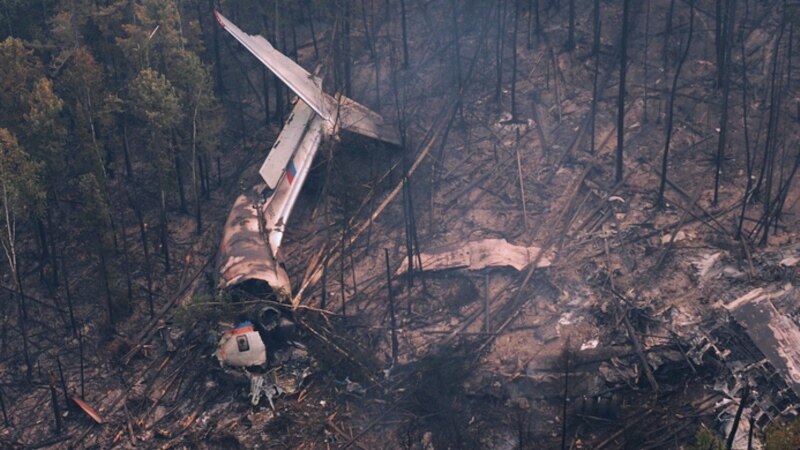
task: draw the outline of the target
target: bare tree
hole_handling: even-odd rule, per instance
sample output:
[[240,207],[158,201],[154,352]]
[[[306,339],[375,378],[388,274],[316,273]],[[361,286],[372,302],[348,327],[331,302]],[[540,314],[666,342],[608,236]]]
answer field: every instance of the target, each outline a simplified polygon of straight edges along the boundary
[[646,4],[645,19],[644,44],[643,63],[643,91],[644,89],[643,98],[643,123],[648,123],[648,87],[649,81],[648,72],[649,64],[648,62],[649,48],[650,20],[651,0],[644,0]]
[[769,227],[773,200],[772,196],[775,162],[777,152],[778,128],[780,116],[781,92],[781,80],[780,71],[778,67],[781,44],[785,28],[785,16],[781,22],[780,31],[775,44],[775,48],[773,56],[770,86],[770,104],[764,155],[760,176],[756,188],[758,192],[763,179],[765,183],[763,216],[760,221],[763,225],[763,233],[760,241],[760,245],[766,245],[768,241]]
[[497,32],[496,49],[496,74],[497,76],[495,90],[495,99],[498,104],[501,102],[502,92],[503,68],[503,58],[505,51],[505,27],[507,4],[507,0],[500,0],[500,4],[497,9],[497,19],[496,28]]
[[517,50],[518,30],[521,0],[515,0],[514,23],[512,42],[512,73],[511,96],[511,114],[512,112],[511,122],[515,123],[519,121],[518,116],[516,97],[517,66],[518,58]]
[[403,66],[408,68],[409,62],[408,48],[407,39],[407,26],[406,9],[406,5],[405,0],[400,0],[401,16],[402,35],[403,45]]
[[627,69],[627,55],[629,35],[629,22],[630,0],[624,0],[623,11],[622,36],[620,66],[617,127],[617,146],[616,155],[615,178],[615,182],[621,182],[623,177],[624,130],[625,98],[626,75]]
[[566,44],[566,50],[570,51],[574,50],[575,46],[575,14],[576,16],[575,7],[575,0],[569,0],[568,9],[569,20],[568,35],[568,40]]
[[[712,204],[716,205],[718,201],[720,174],[721,174],[728,129],[728,124],[730,84],[730,76],[729,72],[726,68],[730,65],[730,49],[732,42],[723,43],[723,67],[719,68],[719,81],[721,81],[723,89],[723,94],[720,119],[720,133],[715,161],[715,173],[714,194]],[[733,33],[729,32],[735,22],[736,6],[736,0],[732,0],[728,10],[728,22],[726,26],[724,36],[728,39],[732,40]]]
[[674,111],[674,103],[677,91],[677,85],[681,70],[687,58],[692,43],[694,20],[694,0],[690,0],[690,14],[688,35],[686,47],[680,59],[674,75],[667,113],[666,138],[661,167],[661,176],[658,194],[656,202],[656,206],[660,208],[664,206],[664,195],[668,171],[668,164],[669,152],[672,134]]
[[594,11],[593,18],[594,28],[593,51],[594,58],[593,79],[593,90],[591,110],[591,136],[590,153],[593,154],[595,150],[596,132],[596,120],[598,88],[599,68],[601,22],[600,15],[600,0],[594,0]]
[[670,3],[667,15],[666,27],[665,27],[663,44],[662,48],[663,70],[665,72],[667,72],[669,64],[670,42],[671,37],[673,29],[673,18],[674,14],[675,0],[670,0]]
[[[742,72],[742,120],[744,135],[746,176],[747,180],[745,190],[742,201],[742,207],[735,237],[737,240],[741,238],[742,229],[748,202],[752,193],[753,177],[752,175],[755,159],[751,154],[748,121],[748,83],[747,68],[744,33],[744,26],[742,26],[740,40],[740,49]],[[749,6],[746,2],[744,17],[748,17]]]

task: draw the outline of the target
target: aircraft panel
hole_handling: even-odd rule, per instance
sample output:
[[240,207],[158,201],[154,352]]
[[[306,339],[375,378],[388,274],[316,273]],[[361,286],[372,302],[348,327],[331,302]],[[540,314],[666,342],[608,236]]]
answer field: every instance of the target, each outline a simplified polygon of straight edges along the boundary
[[302,101],[297,101],[285,124],[271,150],[268,156],[260,168],[259,173],[269,188],[274,190],[283,175],[287,170],[291,157],[298,148],[312,120],[316,115],[314,111]]
[[305,128],[296,148],[286,166],[283,174],[274,191],[262,207],[265,223],[265,228],[269,235],[269,244],[274,255],[278,256],[278,249],[281,243],[286,224],[310,169],[314,158],[321,143],[325,127],[325,121],[317,115],[313,115]]

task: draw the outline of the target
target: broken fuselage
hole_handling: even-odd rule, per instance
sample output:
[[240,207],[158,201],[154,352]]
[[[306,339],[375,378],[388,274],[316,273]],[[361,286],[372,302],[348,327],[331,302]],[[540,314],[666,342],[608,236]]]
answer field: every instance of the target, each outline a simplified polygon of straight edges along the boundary
[[235,201],[224,228],[219,255],[219,289],[226,289],[236,286],[246,286],[248,290],[263,293],[274,293],[283,299],[291,295],[290,281],[281,258],[280,247],[286,226],[299,194],[308,174],[316,152],[324,135],[325,122],[301,101],[297,101],[284,127],[259,172],[264,181],[238,197]]
[[[346,129],[355,133],[396,145],[400,145],[399,132],[385,122],[379,114],[340,94],[332,96],[323,91],[321,78],[311,74],[289,58],[279,52],[263,37],[246,33],[219,13],[214,12],[218,23],[294,92],[298,97],[284,126],[259,171],[260,176],[263,181],[236,199],[225,225],[218,255],[219,290],[241,288],[257,298],[282,301],[291,296],[291,282],[284,265],[280,247],[288,221],[318,150],[323,140],[337,137],[339,129]],[[220,343],[218,354],[221,362],[236,366],[247,366],[263,364],[260,353],[267,353],[258,345],[240,345],[229,331]],[[252,330],[246,331],[252,339],[257,339],[267,327],[262,319],[268,309],[278,311],[269,307],[260,312]],[[253,347],[258,350],[259,355],[253,355]],[[235,354],[249,352],[247,357]]]

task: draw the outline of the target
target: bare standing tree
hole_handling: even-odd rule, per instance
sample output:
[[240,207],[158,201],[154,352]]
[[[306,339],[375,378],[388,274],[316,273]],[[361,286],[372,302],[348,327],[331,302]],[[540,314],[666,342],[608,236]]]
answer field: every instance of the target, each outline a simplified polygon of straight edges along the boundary
[[643,98],[643,123],[648,123],[648,79],[649,81],[648,72],[649,39],[650,29],[650,12],[651,0],[644,0],[646,4],[645,19],[644,44],[643,63],[643,91],[644,89]]
[[593,51],[594,58],[593,79],[593,90],[591,110],[591,136],[590,153],[594,155],[596,136],[596,119],[597,105],[600,52],[601,21],[600,16],[600,0],[594,0],[594,11],[593,16],[594,28]]
[[408,67],[409,63],[408,47],[407,40],[407,26],[406,9],[406,5],[405,0],[400,0],[401,16],[402,35],[403,45],[403,67]]
[[575,0],[569,0],[568,9],[569,20],[568,35],[568,40],[566,44],[566,50],[570,51],[574,50],[575,46],[575,14],[576,16],[575,7]]
[[665,72],[667,72],[669,64],[670,42],[673,26],[673,18],[674,14],[675,0],[670,0],[670,3],[667,15],[666,27],[665,27],[663,44],[662,48],[663,70]]
[[617,127],[617,143],[615,173],[615,181],[618,183],[622,181],[623,177],[624,135],[625,94],[626,81],[627,63],[627,54],[629,35],[629,22],[630,0],[624,0],[623,11],[622,36],[620,66]]
[[521,0],[515,0],[514,23],[512,42],[512,73],[511,96],[511,122],[515,123],[519,122],[516,98],[516,90],[518,54],[517,50],[518,30]]
[[[732,42],[728,42],[723,44],[722,52],[723,66],[719,68],[719,82],[721,82],[723,89],[723,94],[720,119],[718,146],[715,161],[715,173],[714,194],[712,204],[716,205],[718,201],[720,174],[721,174],[727,137],[730,89],[730,74],[727,68],[730,64],[730,49],[732,46]],[[732,29],[735,19],[737,0],[732,0],[729,5],[727,16],[728,18],[723,35],[726,39],[732,41],[733,33],[728,30]]]
[[667,114],[666,137],[662,160],[660,181],[658,194],[656,202],[656,206],[660,208],[664,206],[664,196],[668,170],[668,158],[672,134],[674,111],[674,103],[677,91],[677,85],[681,70],[687,58],[692,43],[694,20],[694,0],[690,0],[690,14],[687,44],[674,74]]
[[[746,175],[747,179],[744,193],[742,201],[742,206],[735,237],[737,240],[741,238],[743,224],[748,203],[752,192],[753,177],[752,175],[755,158],[751,156],[748,120],[748,88],[747,63],[744,39],[745,27],[741,26],[740,46],[742,81],[742,121],[744,134],[745,156]],[[744,17],[748,17],[749,6],[746,2]]]
[[497,76],[495,90],[495,101],[500,104],[502,96],[503,64],[503,59],[505,47],[505,33],[507,2],[506,0],[500,0],[500,4],[497,8],[497,26],[496,55],[496,59],[495,63]]

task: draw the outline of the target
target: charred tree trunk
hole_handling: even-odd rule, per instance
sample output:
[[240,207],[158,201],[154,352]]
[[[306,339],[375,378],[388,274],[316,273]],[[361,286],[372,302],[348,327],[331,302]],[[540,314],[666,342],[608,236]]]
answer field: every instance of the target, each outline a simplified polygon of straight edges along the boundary
[[656,207],[661,208],[665,205],[664,196],[668,171],[669,152],[672,134],[674,111],[674,105],[680,73],[689,53],[693,37],[694,17],[694,0],[690,0],[690,14],[687,44],[674,75],[667,113],[666,136],[665,145],[662,158],[661,175],[658,194],[656,202]]
[[240,83],[237,90],[236,88],[237,102],[237,107],[236,109],[238,114],[240,133],[240,142],[243,147],[246,145],[247,130],[246,122],[244,114],[245,102],[245,97],[244,88]]
[[[132,279],[128,243],[124,207],[121,213],[121,223],[120,223],[123,252],[123,260],[126,279],[127,300],[129,305],[133,305]],[[153,315],[153,311],[151,306],[151,318]]]
[[58,261],[56,249],[56,234],[52,216],[54,216],[49,208],[46,212],[46,221],[48,233],[51,236],[49,241],[50,247],[49,253],[50,259],[50,264],[52,269],[51,273],[52,279],[52,285],[57,288],[59,284]]
[[646,2],[645,11],[644,51],[643,58],[643,92],[644,90],[643,99],[643,123],[648,124],[648,88],[649,82],[648,71],[649,65],[648,61],[649,51],[650,17],[650,12],[651,0],[644,0]]
[[771,210],[772,192],[772,187],[774,172],[774,164],[776,151],[777,133],[779,118],[779,113],[780,95],[778,62],[779,62],[780,47],[784,30],[783,21],[776,41],[773,56],[770,86],[770,103],[766,137],[764,147],[764,156],[760,173],[759,179],[756,185],[755,192],[760,193],[762,182],[766,183],[764,189],[764,206],[762,220],[764,227],[763,234],[760,241],[760,245],[764,245],[768,242],[769,225],[768,218]]
[[38,260],[39,282],[44,285],[45,281],[45,268],[49,259],[47,254],[48,250],[47,240],[43,223],[40,218],[35,218],[36,230],[36,239],[35,239],[38,249],[37,253],[38,255]]
[[407,29],[406,6],[406,0],[400,0],[401,18],[402,35],[403,51],[403,67],[408,67],[409,63],[409,59],[407,37]]
[[384,248],[387,281],[387,289],[389,308],[391,332],[391,336],[392,364],[396,363],[398,354],[399,345],[397,335],[397,328],[395,304],[391,283],[391,270],[389,260],[389,250]]
[[721,86],[724,68],[724,59],[723,55],[724,51],[723,36],[723,0],[715,0],[715,45],[717,68],[717,87]]
[[349,97],[352,97],[352,65],[351,42],[351,19],[352,13],[349,0],[344,2],[343,18],[342,41],[342,49],[344,84],[343,82],[344,94]]
[[150,258],[149,247],[147,237],[146,228],[141,210],[139,208],[136,201],[130,198],[129,197],[129,202],[136,218],[140,233],[140,237],[143,250],[144,262],[144,270],[146,278],[146,283],[148,299],[149,304],[153,305],[152,273],[152,266]]
[[116,326],[116,321],[110,286],[109,276],[105,254],[105,251],[102,243],[98,243],[98,248],[97,248],[100,272],[106,299],[106,304],[108,312],[109,321],[109,325],[112,330],[114,330]]
[[169,251],[169,236],[167,216],[166,205],[166,192],[163,185],[163,181],[159,180],[160,188],[160,199],[159,222],[161,248],[164,261],[164,271],[168,274],[171,270]]
[[533,10],[534,6],[534,0],[528,0],[528,12],[526,32],[526,40],[528,49],[532,49],[533,47],[532,37],[533,29],[532,25],[534,12]]
[[127,133],[127,121],[126,116],[123,112],[118,122],[118,126],[121,137],[122,142],[126,177],[130,179],[133,177],[133,172],[130,155],[129,149],[129,145]]
[[25,296],[18,273],[16,274],[17,284],[18,307],[19,319],[19,327],[23,342],[23,355],[26,367],[26,374],[28,382],[32,381],[33,375],[33,366],[30,358],[29,345],[29,338],[26,324],[28,317],[25,301]]
[[670,0],[670,3],[667,15],[667,20],[665,29],[664,33],[664,37],[662,50],[663,68],[663,72],[667,73],[669,66],[670,42],[673,29],[673,18],[674,14],[675,0]]
[[575,7],[575,0],[569,0],[568,11],[569,18],[568,39],[566,45],[566,50],[570,51],[574,50],[575,46],[575,14],[576,16]]
[[[284,115],[284,106],[282,94],[282,84],[278,77],[273,76],[275,95],[276,100],[275,111],[275,122],[278,124],[282,124]],[[280,30],[281,26],[280,15],[279,2],[275,0],[274,17],[274,40],[276,48],[280,48]],[[208,170],[207,166],[205,170]]]
[[497,20],[496,62],[496,74],[497,76],[495,92],[495,101],[500,105],[502,94],[503,66],[503,60],[505,37],[505,21],[507,0],[500,0],[501,4],[497,9],[498,13]]
[[[718,200],[720,176],[724,159],[725,148],[727,144],[728,118],[729,110],[730,78],[729,72],[726,68],[730,65],[730,48],[733,42],[727,42],[723,44],[722,54],[724,67],[719,69],[719,81],[723,87],[722,102],[720,120],[720,133],[715,161],[715,172],[714,195],[712,205],[716,205]],[[735,21],[736,5],[736,1],[733,0],[729,6],[727,15],[728,19],[724,38],[732,40],[733,33],[729,31],[732,27]]]
[[520,8],[520,4],[521,0],[515,0],[514,25],[512,40],[512,73],[511,96],[511,122],[515,123],[519,122],[517,107],[516,97],[517,63],[518,59],[517,48],[517,42]]
[[[220,46],[219,27],[217,26],[212,26],[214,61],[215,63],[214,68],[214,72],[216,83],[217,92],[220,97],[224,94],[225,90],[223,81],[222,70],[223,66],[221,60]],[[215,8],[214,4],[214,0],[209,0],[209,12],[208,10],[209,17],[213,17]]]
[[590,144],[590,154],[594,154],[595,150],[596,134],[596,122],[598,94],[598,86],[600,55],[600,41],[601,31],[600,0],[594,0],[594,13],[593,17],[594,27],[593,50],[594,59],[593,78],[593,89],[591,109]]
[[268,75],[267,70],[263,65],[261,69],[262,75],[262,86],[264,106],[265,122],[264,122],[267,127],[270,123],[271,116],[270,115],[270,104],[269,85],[268,81],[269,79]]
[[180,211],[185,213],[188,210],[184,188],[181,157],[177,147],[177,143],[175,139],[174,130],[172,136],[172,145],[174,156],[174,165],[179,197],[179,205]]
[[618,183],[622,181],[624,165],[623,161],[624,151],[624,126],[625,104],[625,93],[627,65],[627,55],[629,35],[629,22],[630,0],[624,0],[623,11],[622,36],[621,49],[619,87],[617,125],[617,143],[615,173],[615,181]]
[[73,337],[77,338],[78,332],[75,317],[73,304],[69,281],[69,276],[67,270],[67,266],[64,255],[62,249],[61,256],[61,263],[63,280],[65,293],[68,308],[69,318],[72,329]]
[[380,113],[381,107],[380,73],[379,55],[376,48],[375,38],[369,25],[366,8],[366,0],[361,0],[361,9],[363,25],[365,35],[366,45],[370,52],[370,55],[374,65],[376,96],[376,111]]
[[320,55],[319,54],[318,43],[316,37],[316,33],[314,23],[314,12],[310,2],[305,2],[307,9],[307,16],[309,20],[309,24],[312,41],[316,59],[319,59]]
[[[191,157],[192,163],[192,188],[195,211],[196,233],[198,235],[202,232],[202,218],[198,180],[197,168],[198,164],[197,145],[197,116],[198,110],[196,107],[193,112],[192,121],[192,153]],[[267,97],[265,104],[269,105]],[[265,92],[267,92],[267,87],[265,83]]]
[[451,19],[453,34],[455,68],[456,79],[458,91],[461,92],[462,88],[461,56],[460,39],[460,33],[458,15],[458,7],[457,0],[451,0],[450,3],[452,12]]
[[289,5],[289,16],[291,28],[292,46],[291,56],[297,63],[299,55],[298,52],[296,24],[297,24],[297,18],[296,3],[292,1]]
[[[744,37],[744,27],[742,27],[742,32],[740,45],[742,74],[742,111],[743,115],[742,119],[744,134],[745,155],[746,169],[746,178],[747,178],[745,190],[742,201],[742,207],[736,232],[735,239],[740,240],[747,207],[750,198],[753,181],[753,168],[755,158],[752,157],[750,149],[750,143],[748,121],[748,82],[746,56]],[[746,5],[744,17],[748,16],[748,9]]]

